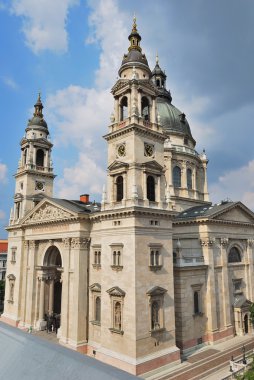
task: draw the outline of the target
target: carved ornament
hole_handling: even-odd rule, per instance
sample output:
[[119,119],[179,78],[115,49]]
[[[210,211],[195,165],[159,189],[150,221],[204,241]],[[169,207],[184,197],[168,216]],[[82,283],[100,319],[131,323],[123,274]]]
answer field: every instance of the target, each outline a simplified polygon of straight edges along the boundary
[[200,239],[200,242],[201,246],[209,247],[213,246],[213,245],[215,242],[215,238],[207,238],[205,239]]
[[84,248],[88,248],[90,243],[90,239],[86,238],[72,238],[71,241],[71,248],[75,249]]
[[39,221],[52,221],[60,219],[64,219],[72,217],[73,215],[61,209],[48,204],[44,205],[46,206],[40,208],[38,211],[33,213],[25,222],[25,224],[27,224]]

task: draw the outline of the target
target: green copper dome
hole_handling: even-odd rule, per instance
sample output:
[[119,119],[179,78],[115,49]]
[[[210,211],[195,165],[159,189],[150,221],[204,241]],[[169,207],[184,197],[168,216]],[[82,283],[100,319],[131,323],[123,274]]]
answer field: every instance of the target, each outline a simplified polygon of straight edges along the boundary
[[192,136],[189,124],[186,118],[184,113],[183,113],[173,105],[171,104],[170,100],[166,97],[160,97],[160,95],[157,99],[157,111],[160,118],[160,123],[166,133],[172,133],[181,134],[188,137],[192,139],[195,144],[195,141]]

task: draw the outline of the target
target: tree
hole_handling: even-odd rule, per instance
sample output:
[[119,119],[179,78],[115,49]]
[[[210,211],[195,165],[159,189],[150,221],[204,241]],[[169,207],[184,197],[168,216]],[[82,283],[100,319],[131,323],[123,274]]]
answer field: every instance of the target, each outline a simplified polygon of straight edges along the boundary
[[253,326],[254,324],[254,303],[252,303],[249,309],[250,313],[250,319],[252,323]]

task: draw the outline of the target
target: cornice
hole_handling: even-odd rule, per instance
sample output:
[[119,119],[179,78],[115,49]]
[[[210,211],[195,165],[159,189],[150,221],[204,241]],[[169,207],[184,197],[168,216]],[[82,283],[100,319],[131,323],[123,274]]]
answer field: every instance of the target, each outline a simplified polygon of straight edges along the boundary
[[166,136],[160,132],[158,132],[154,130],[140,125],[135,124],[133,125],[134,124],[127,126],[105,135],[102,137],[107,141],[108,141],[120,136],[125,135],[131,132],[137,132],[142,135],[155,137],[158,139],[156,140],[164,141],[166,138]]

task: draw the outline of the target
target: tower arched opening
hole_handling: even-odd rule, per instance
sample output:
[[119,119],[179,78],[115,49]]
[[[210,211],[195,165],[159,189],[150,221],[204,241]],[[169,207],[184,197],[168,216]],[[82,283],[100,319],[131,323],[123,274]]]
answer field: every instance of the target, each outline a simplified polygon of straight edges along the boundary
[[41,167],[45,166],[44,165],[44,151],[42,149],[38,149],[36,152],[36,166]]

